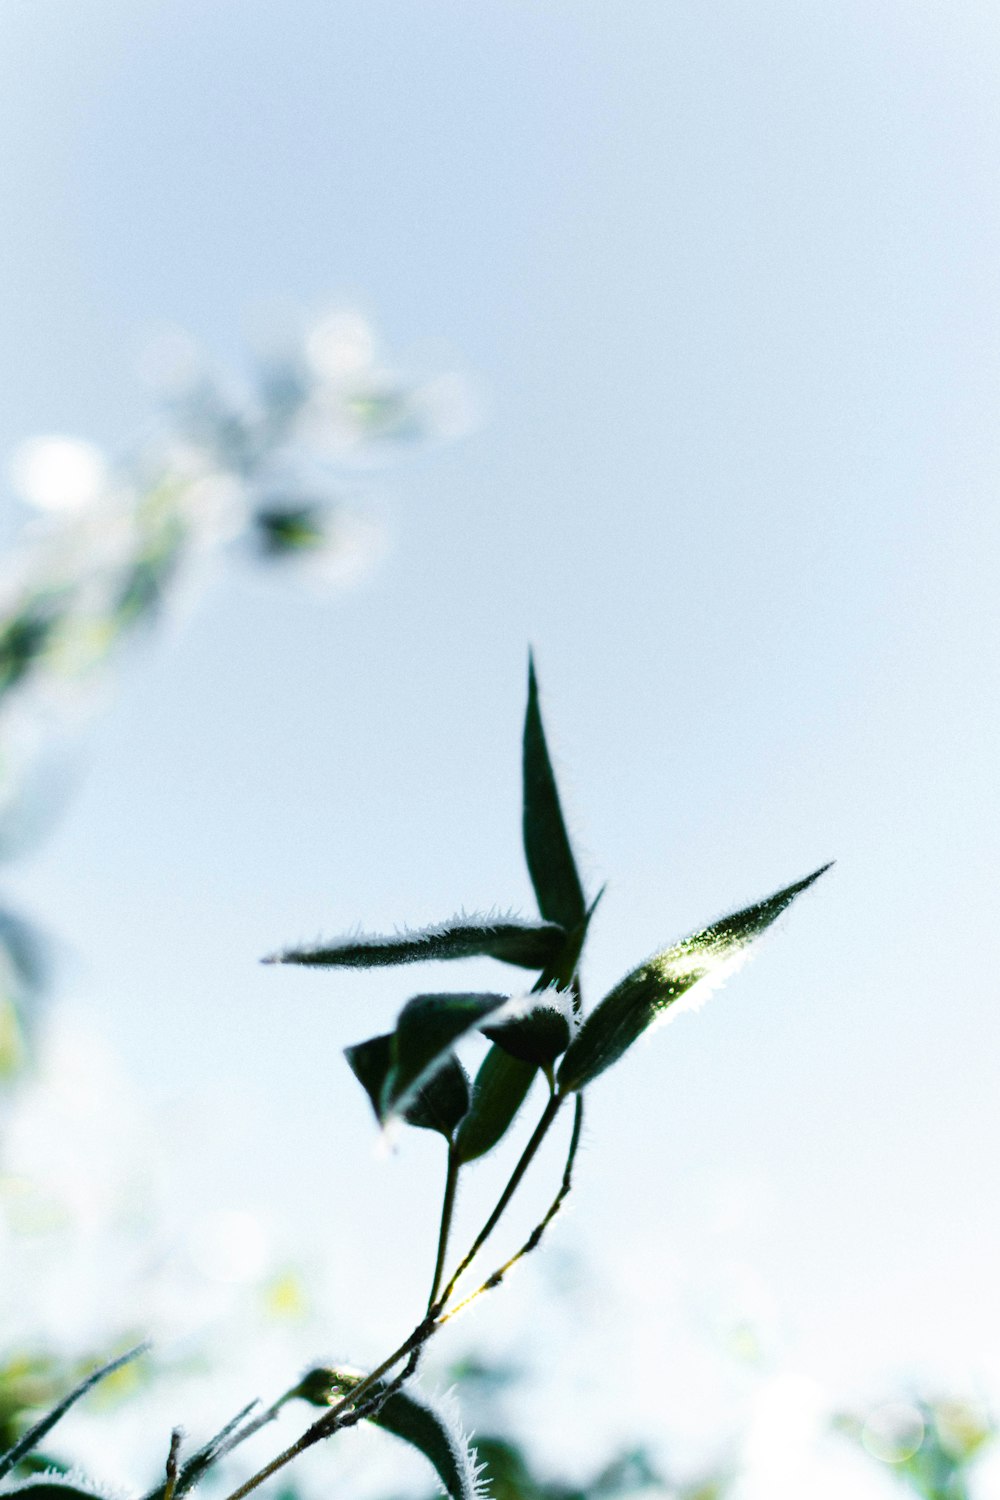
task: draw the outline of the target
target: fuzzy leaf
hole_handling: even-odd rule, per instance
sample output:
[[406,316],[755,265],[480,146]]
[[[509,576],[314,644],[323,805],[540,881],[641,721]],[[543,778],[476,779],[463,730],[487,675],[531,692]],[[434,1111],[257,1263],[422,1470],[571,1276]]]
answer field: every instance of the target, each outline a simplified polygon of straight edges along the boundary
[[550,1067],[569,1046],[572,1032],[564,1001],[560,1002],[558,995],[541,995],[524,1013],[481,1027],[483,1033],[513,1057],[537,1067]]
[[542,916],[570,931],[585,921],[586,903],[565,825],[542,722],[533,658],[529,658],[528,698],[523,737],[523,837],[526,860]]
[[[404,1388],[390,1395],[381,1407],[374,1410],[370,1421],[416,1448],[433,1466],[447,1495],[453,1500],[482,1500],[482,1487],[478,1484],[476,1456],[454,1418]],[[310,1371],[299,1391],[315,1405],[328,1405],[338,1396],[348,1394],[363,1378],[355,1372],[336,1369]],[[376,1399],[385,1384],[378,1383],[369,1394]]]
[[[416,1091],[411,1103],[403,1112],[406,1122],[413,1126],[437,1131],[450,1141],[456,1128],[469,1108],[471,1089],[467,1074],[457,1058],[449,1054],[427,1083]],[[382,1099],[388,1077],[393,1065],[393,1034],[384,1034],[345,1049],[345,1056],[354,1073],[366,1090],[380,1125],[386,1122],[382,1109]]]
[[467,1112],[471,1101],[471,1086],[467,1073],[458,1058],[451,1054],[426,1084],[419,1089],[405,1112],[406,1122],[414,1127],[436,1131],[451,1141],[459,1124]]
[[0,1459],[0,1479],[10,1472],[24,1457],[28,1455],[78,1400],[102,1380],[106,1378],[147,1351],[148,1344],[143,1343],[103,1365],[83,1380],[55,1407],[28,1430]]
[[497,994],[460,993],[423,995],[410,1000],[400,1013],[392,1042],[392,1065],[384,1081],[381,1099],[381,1111],[385,1117],[406,1113],[419,1093],[446,1062],[458,1040],[472,1031],[491,1013],[506,1004],[509,997]]
[[464,1164],[485,1155],[500,1141],[515,1118],[537,1072],[535,1065],[517,1059],[495,1043],[487,1053],[478,1071],[473,1085],[471,1105],[458,1130],[455,1140],[457,1159]]
[[3,1490],[3,1495],[24,1495],[33,1500],[94,1500],[103,1493],[98,1486],[76,1476],[62,1475],[55,1473],[43,1473],[28,1477],[11,1485]]
[[433,960],[454,960],[477,956],[487,956],[525,969],[540,970],[556,960],[567,936],[562,928],[551,922],[532,923],[518,920],[455,919],[436,927],[385,936],[365,936],[335,942],[321,947],[289,949],[265,959],[266,963],[284,963],[310,966],[359,968],[397,965]]
[[813,884],[830,865],[826,865],[809,876],[781,890],[765,900],[725,918],[655,956],[627,975],[587,1017],[564,1057],[558,1073],[558,1086],[563,1094],[584,1087],[618,1059],[654,1020],[701,980],[722,977],[722,969],[775,921],[799,893]]

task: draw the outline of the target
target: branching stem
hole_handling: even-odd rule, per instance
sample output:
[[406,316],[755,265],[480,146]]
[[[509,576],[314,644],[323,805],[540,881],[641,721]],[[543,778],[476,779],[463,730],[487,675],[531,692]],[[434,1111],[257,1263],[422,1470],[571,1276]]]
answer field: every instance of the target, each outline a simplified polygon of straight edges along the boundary
[[552,1094],[534,1132],[515,1167],[492,1212],[467,1253],[451,1277],[438,1301],[438,1309],[442,1311],[450,1299],[460,1278],[471,1264],[493,1231],[502,1216],[552,1124],[563,1101],[560,1095]]
[[438,1321],[438,1327],[450,1321],[485,1293],[500,1285],[508,1272],[523,1258],[538,1246],[548,1226],[560,1210],[572,1187],[573,1169],[582,1131],[583,1115],[583,1093],[578,1093],[576,1098],[573,1127],[561,1184],[557,1193],[546,1213],[521,1247],[474,1291],[451,1309],[443,1312]]

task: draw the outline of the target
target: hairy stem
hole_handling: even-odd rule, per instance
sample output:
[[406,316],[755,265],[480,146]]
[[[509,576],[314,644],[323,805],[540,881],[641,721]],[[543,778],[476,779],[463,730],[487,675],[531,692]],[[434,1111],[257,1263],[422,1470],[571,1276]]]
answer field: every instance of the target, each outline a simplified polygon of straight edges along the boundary
[[[242,1500],[307,1449],[331,1435],[348,1422],[352,1425],[381,1403],[388,1392],[373,1392],[373,1387],[395,1366],[409,1355],[408,1373],[412,1372],[423,1346],[446,1320],[441,1316],[459,1281],[497,1225],[550,1128],[565,1098],[554,1092],[488,1219],[442,1292],[438,1293],[454,1201],[454,1185],[451,1160],[442,1213],[442,1224],[433,1293],[426,1316],[399,1347],[306,1430],[297,1440],[231,1493],[225,1500]],[[545,1218],[515,1260],[532,1248],[566,1196],[582,1118],[582,1105],[578,1094],[571,1151],[560,1192]],[[365,1404],[363,1398],[371,1395],[375,1399]],[[393,1381],[389,1391],[399,1388]]]
[[451,1320],[486,1292],[500,1285],[508,1272],[523,1258],[538,1246],[548,1226],[560,1210],[572,1187],[573,1169],[581,1135],[583,1119],[583,1093],[578,1093],[576,1098],[573,1127],[562,1179],[558,1192],[544,1215],[521,1247],[474,1291],[450,1310],[443,1312],[439,1319],[439,1326]]
[[418,1349],[440,1326],[435,1319],[427,1317],[398,1348],[307,1429],[298,1439],[230,1494],[226,1500],[240,1500],[314,1444],[333,1434],[342,1423],[343,1416],[360,1401],[385,1374],[409,1354]]
[[553,1094],[548,1102],[536,1128],[513,1171],[492,1212],[467,1253],[451,1277],[437,1303],[438,1310],[442,1310],[450,1299],[460,1278],[468,1268],[493,1231],[502,1216],[549,1129],[563,1101],[559,1094]]
[[442,1281],[455,1201],[457,1185],[461,1164],[453,1144],[449,1144],[447,1171],[442,1206],[436,1260],[427,1308],[428,1313],[434,1307]]

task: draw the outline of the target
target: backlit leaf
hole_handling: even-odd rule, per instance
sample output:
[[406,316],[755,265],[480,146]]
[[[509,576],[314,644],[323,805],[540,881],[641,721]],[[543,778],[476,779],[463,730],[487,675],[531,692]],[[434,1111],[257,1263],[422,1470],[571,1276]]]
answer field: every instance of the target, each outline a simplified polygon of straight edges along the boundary
[[623,979],[584,1021],[564,1057],[558,1072],[558,1088],[564,1093],[583,1088],[619,1058],[651,1023],[701,980],[722,980],[729,965],[786,909],[793,899],[817,880],[830,865],[826,865],[809,876],[781,890],[765,900],[729,916],[654,956]]

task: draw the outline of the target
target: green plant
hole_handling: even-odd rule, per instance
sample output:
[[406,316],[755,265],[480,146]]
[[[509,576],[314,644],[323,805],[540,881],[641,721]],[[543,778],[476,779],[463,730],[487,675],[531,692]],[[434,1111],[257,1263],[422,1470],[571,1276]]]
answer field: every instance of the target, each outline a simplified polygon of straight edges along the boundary
[[[583,1003],[580,958],[599,897],[587,897],[567,833],[543,727],[534,664],[530,665],[523,739],[523,844],[540,916],[533,920],[461,917],[421,931],[341,940],[316,947],[284,950],[267,962],[346,969],[487,956],[535,975],[528,994],[456,992],[417,995],[403,1007],[394,1029],[347,1048],[347,1059],[384,1129],[396,1122],[440,1134],[447,1147],[438,1236],[426,1306],[410,1333],[370,1372],[325,1366],[314,1368],[267,1408],[248,1407],[206,1444],[182,1460],[179,1432],[170,1441],[165,1478],[145,1500],[179,1500],[215,1465],[294,1401],[322,1409],[296,1440],[238,1486],[228,1500],[241,1500],[309,1448],[365,1420],[409,1442],[430,1460],[451,1500],[472,1500],[479,1490],[477,1463],[453,1415],[433,1407],[408,1384],[429,1341],[460,1312],[502,1283],[511,1269],[536,1248],[571,1190],[587,1087],[617,1062],[647,1028],[697,986],[720,981],[793,900],[817,880],[828,865],[655,954],[630,972],[588,1012]],[[548,1092],[540,1117],[481,1228],[463,1253],[448,1261],[458,1178],[502,1142],[539,1074]],[[549,1207],[516,1251],[483,1276],[466,1281],[562,1111],[571,1115],[565,1162]],[[17,1471],[67,1407],[92,1384],[140,1352],[135,1349],[93,1375],[0,1458],[0,1475]],[[20,1479],[16,1487],[29,1500],[71,1500],[87,1491],[76,1479],[38,1475]],[[475,1032],[491,1044],[473,1081],[455,1051]]]
[[989,1413],[974,1403],[953,1399],[919,1397],[911,1401],[896,1401],[874,1407],[863,1414],[845,1413],[836,1417],[834,1425],[881,1465],[885,1465],[922,1500],[970,1500],[972,1471],[998,1437],[998,1427]]
[[[292,345],[259,361],[245,387],[212,375],[186,346],[174,352],[162,417],[154,433],[125,458],[112,464],[92,444],[65,437],[30,437],[14,453],[10,475],[21,498],[43,513],[0,571],[0,862],[9,859],[37,838],[60,799],[51,797],[49,758],[62,737],[83,720],[117,659],[215,559],[240,554],[262,566],[310,573],[328,583],[341,583],[365,566],[382,546],[379,523],[356,503],[355,467],[457,432],[462,425],[463,385],[454,374],[419,380],[400,375],[380,363],[372,330],[357,313],[339,312],[321,319]],[[18,1076],[31,1052],[32,1032],[45,983],[45,942],[22,917],[0,909],[0,1083]]]

